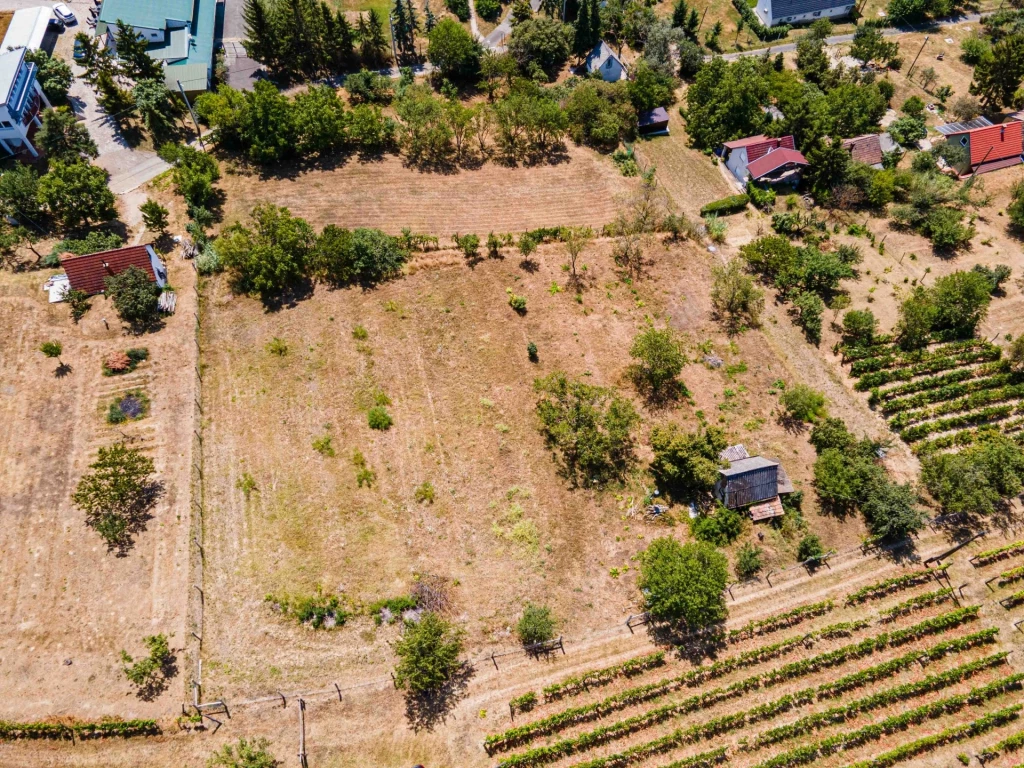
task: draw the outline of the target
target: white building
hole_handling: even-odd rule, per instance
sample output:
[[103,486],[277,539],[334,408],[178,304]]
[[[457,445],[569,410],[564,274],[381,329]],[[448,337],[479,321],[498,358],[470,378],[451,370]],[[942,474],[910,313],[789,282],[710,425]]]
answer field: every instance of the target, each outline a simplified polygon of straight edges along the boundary
[[782,24],[810,23],[819,18],[833,18],[848,15],[854,8],[856,4],[837,0],[758,0],[755,12],[758,18],[764,25],[769,27]]
[[616,82],[623,79],[626,75],[624,66],[610,47],[602,40],[587,57],[585,65],[588,73],[598,73],[602,79],[608,82]]
[[39,115],[40,111],[51,106],[37,81],[37,65],[25,61],[25,47],[12,50],[0,52],[0,146],[12,155],[24,147],[35,158],[39,154],[29,139],[32,130],[41,126]]

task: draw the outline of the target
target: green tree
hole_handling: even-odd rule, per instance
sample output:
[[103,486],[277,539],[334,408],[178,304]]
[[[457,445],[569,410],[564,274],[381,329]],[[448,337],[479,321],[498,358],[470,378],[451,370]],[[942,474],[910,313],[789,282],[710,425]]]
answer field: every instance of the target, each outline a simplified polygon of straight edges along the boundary
[[140,211],[147,229],[163,234],[167,232],[169,211],[157,201],[150,198],[148,198],[140,207]]
[[0,211],[4,215],[24,223],[29,223],[42,214],[39,198],[39,175],[35,169],[27,165],[16,164],[12,167],[0,174]]
[[808,341],[816,345],[820,344],[822,329],[822,316],[824,309],[824,303],[819,294],[809,291],[802,291],[794,298],[793,303],[799,314],[797,320],[798,324],[802,327]]
[[888,65],[890,61],[897,57],[899,52],[898,44],[887,40],[881,30],[874,26],[859,25],[855,31],[850,51],[852,57],[861,61],[865,66],[875,61],[883,65]]
[[115,37],[117,56],[122,68],[123,73],[133,81],[150,80],[159,79],[161,83],[163,79],[161,63],[149,55],[147,49],[149,44],[147,39],[136,31],[134,27],[118,19],[116,26]]
[[826,416],[826,402],[824,394],[811,388],[805,384],[801,383],[785,390],[780,397],[780,402],[788,417],[802,422],[815,423]]
[[254,85],[252,91],[245,94],[245,108],[240,116],[240,139],[248,149],[248,156],[252,161],[263,164],[272,164],[280,161],[294,152],[296,145],[294,114],[291,101],[267,80],[258,80]]
[[46,358],[57,359],[59,366],[63,368],[61,357],[63,350],[62,344],[58,341],[49,341],[41,343],[39,350]]
[[154,496],[151,478],[154,472],[153,461],[138,450],[121,443],[99,449],[97,459],[79,481],[71,501],[86,514],[86,523],[104,538],[110,549],[126,549],[134,532],[141,528]]
[[85,126],[79,123],[75,115],[67,108],[44,110],[41,118],[42,126],[35,136],[35,144],[51,160],[66,163],[73,163],[84,158],[95,158],[98,154],[98,149]]
[[38,185],[38,200],[62,228],[69,229],[79,228],[91,222],[102,222],[115,219],[117,215],[114,205],[114,196],[107,186],[108,172],[102,168],[82,162],[67,163],[55,160],[51,165],[49,172],[40,179]]
[[659,485],[681,501],[706,498],[719,478],[718,470],[725,465],[718,455],[728,446],[724,431],[715,427],[709,427],[692,433],[684,432],[680,425],[671,422],[653,427],[651,434],[651,443],[654,456],[650,469]]
[[737,557],[734,569],[738,580],[745,581],[752,579],[761,571],[763,567],[762,560],[763,550],[749,542],[746,542],[737,553]]
[[731,64],[716,56],[697,71],[693,84],[687,89],[685,114],[687,129],[694,146],[700,149],[712,149],[718,147],[722,142],[759,133],[767,126],[770,120],[761,108],[769,103],[770,92],[769,75],[763,62],[754,58],[744,58]]
[[206,768],[278,768],[280,764],[269,750],[270,744],[269,740],[262,738],[251,740],[240,738],[237,743],[225,745],[208,759]]
[[273,70],[277,70],[280,53],[279,46],[279,39],[274,29],[268,13],[266,0],[244,0],[243,10],[244,36],[242,43],[247,56]]
[[877,331],[878,322],[871,310],[851,310],[846,313],[843,318],[842,332],[844,343],[856,346],[867,346],[871,344]]
[[634,68],[628,87],[631,100],[635,109],[640,112],[668,106],[675,101],[674,93],[678,84],[674,77],[659,72],[644,59],[641,59]]
[[372,285],[388,279],[400,273],[408,254],[397,238],[387,235],[379,230],[361,228],[351,231],[328,224],[321,233],[309,257],[309,273],[313,278],[329,284],[338,286],[354,283]]
[[837,134],[829,139],[818,139],[807,152],[807,161],[809,165],[803,176],[810,186],[816,199],[828,200],[833,190],[847,180],[849,174],[850,154],[843,146]]
[[423,614],[418,622],[406,622],[402,636],[395,646],[395,652],[399,659],[395,669],[395,685],[408,690],[415,696],[432,696],[445,686],[463,665],[459,658],[463,650],[462,632],[435,612],[428,611]]
[[136,687],[139,697],[150,699],[165,688],[169,667],[173,658],[166,634],[143,637],[143,644],[148,652],[148,656],[136,660],[123,649],[119,655],[123,665],[122,670],[129,682]]
[[104,281],[106,295],[112,302],[121,320],[136,329],[143,329],[158,316],[158,304],[160,289],[144,270],[133,265],[118,274],[106,277]]
[[519,620],[516,625],[516,633],[521,643],[526,646],[532,645],[550,640],[555,636],[556,623],[549,608],[531,603],[527,603]]
[[866,491],[866,495],[859,506],[873,535],[889,541],[898,541],[924,528],[926,524],[926,516],[917,503],[917,491],[909,484],[899,484],[887,480],[869,485]]
[[383,29],[383,22],[380,15],[376,9],[371,8],[367,15],[365,25],[361,16],[359,34],[361,56],[364,62],[374,68],[379,68],[391,58],[388,53],[389,47]]
[[176,111],[176,107],[172,100],[171,93],[166,86],[162,79],[147,79],[138,81],[132,89],[132,96],[137,112],[141,117],[148,132],[154,137],[163,136],[171,127]]
[[591,40],[590,9],[588,2],[583,2],[580,7],[580,11],[578,16],[574,25],[572,51],[578,60],[584,59],[588,56],[594,45]]
[[955,453],[936,453],[922,460],[922,480],[929,493],[942,505],[944,512],[989,515],[1005,508],[1007,499],[1019,494],[1024,486],[1024,454],[1011,437],[993,431],[983,432],[979,441]]
[[841,452],[846,452],[856,441],[853,435],[849,431],[844,421],[837,417],[828,417],[814,425],[810,434],[810,441],[818,454],[829,448],[836,449]]
[[1024,334],[1019,334],[1012,342],[1005,356],[1013,371],[1018,374],[1024,372]]
[[985,317],[991,300],[990,285],[986,275],[973,271],[957,271],[937,279],[932,290],[935,313],[933,329],[960,338],[973,337],[977,327]]
[[37,80],[44,93],[51,103],[59,105],[64,104],[67,100],[67,95],[74,78],[70,65],[62,59],[55,56],[51,57],[49,53],[42,49],[26,50],[25,61],[36,64],[38,68]]
[[724,621],[727,616],[724,593],[728,575],[726,558],[711,545],[701,542],[681,544],[674,538],[656,538],[640,556],[640,573],[638,584],[646,609],[655,621],[679,624],[692,632]]
[[550,75],[567,61],[572,49],[573,34],[572,27],[552,18],[537,17],[523,22],[515,26],[510,37],[508,50],[517,61],[521,70],[527,73],[534,64]]
[[633,431],[641,419],[629,401],[616,395],[612,390],[571,380],[563,373],[555,372],[544,378],[535,380],[534,389],[540,396],[537,407],[541,431],[548,444],[558,452],[564,473],[573,485],[594,485],[620,478],[635,462]]
[[803,562],[813,558],[819,558],[825,554],[824,550],[819,537],[813,534],[807,534],[801,541],[798,547],[797,558],[799,562]]
[[991,50],[983,55],[974,71],[974,77],[970,87],[970,93],[978,95],[988,109],[997,109],[1013,104],[1014,95],[1020,86],[1024,73],[1024,31],[1007,36],[992,46]]
[[348,121],[343,104],[333,87],[326,85],[314,85],[296,96],[292,109],[298,152],[303,156],[318,154],[324,155],[339,149],[348,141],[347,125]]
[[732,260],[726,266],[712,266],[713,283],[711,291],[712,305],[717,315],[725,324],[731,333],[735,333],[747,327],[757,327],[760,323],[760,316],[764,306],[764,292],[756,286],[752,277],[744,272],[739,260]]
[[677,378],[683,367],[688,361],[679,342],[669,328],[660,330],[650,326],[635,336],[630,349],[630,355],[636,362],[631,367],[631,374],[637,387],[649,393],[652,398],[658,398],[664,395],[671,395],[680,388]]
[[159,150],[160,157],[173,165],[172,176],[177,192],[183,196],[189,208],[190,212],[197,208],[208,208],[216,203],[218,196],[213,184],[220,176],[219,164],[211,155],[186,145],[164,144]]
[[448,17],[437,23],[429,35],[427,55],[429,60],[440,72],[443,77],[458,79],[474,78],[480,72],[481,46],[464,27]]
[[933,295],[928,290],[921,286],[917,286],[903,301],[900,306],[899,317],[895,330],[898,343],[901,349],[908,351],[924,348],[930,339],[937,312]]
[[237,223],[228,228],[217,241],[217,251],[237,290],[257,294],[266,302],[278,296],[303,276],[307,260],[316,242],[314,231],[304,219],[292,216],[287,208],[280,208],[271,204],[258,204],[249,214],[251,229]]

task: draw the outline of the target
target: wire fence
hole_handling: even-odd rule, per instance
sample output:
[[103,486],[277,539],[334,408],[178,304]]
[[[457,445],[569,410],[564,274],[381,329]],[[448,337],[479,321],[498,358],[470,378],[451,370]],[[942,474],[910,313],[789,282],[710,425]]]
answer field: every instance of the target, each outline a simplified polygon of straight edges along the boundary
[[186,655],[191,671],[192,702],[197,706],[201,699],[202,659],[202,636],[204,624],[204,568],[203,479],[202,408],[202,377],[200,369],[201,300],[198,272],[195,261],[190,262],[195,273],[194,292],[195,304],[193,341],[195,345],[195,357],[193,411],[193,423],[190,476],[190,520],[189,571],[191,582],[187,604],[186,622],[189,634],[186,638]]

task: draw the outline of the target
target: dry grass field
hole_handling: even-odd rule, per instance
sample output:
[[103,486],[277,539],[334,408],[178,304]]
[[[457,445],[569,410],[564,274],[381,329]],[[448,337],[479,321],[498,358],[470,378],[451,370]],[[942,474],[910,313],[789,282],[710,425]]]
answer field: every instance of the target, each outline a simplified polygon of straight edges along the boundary
[[570,224],[600,226],[612,220],[619,208],[619,198],[634,185],[621,175],[609,158],[570,144],[564,161],[528,167],[509,168],[489,162],[478,169],[445,174],[421,171],[405,166],[400,158],[389,154],[374,163],[351,160],[334,169],[308,171],[263,178],[257,175],[226,175],[221,184],[227,192],[226,221],[242,219],[256,202],[267,201],[290,208],[293,214],[304,217],[318,229],[327,224],[349,227],[374,227],[398,235],[403,227],[448,238],[452,233],[516,232],[539,227]]
[[[0,505],[4,523],[0,531],[0,608],[6,630],[0,634],[0,718],[27,720],[60,714],[95,719],[105,715],[143,716],[167,713],[183,696],[179,679],[154,703],[137,700],[121,674],[120,650],[141,651],[141,637],[162,632],[171,636],[172,649],[185,647],[185,605],[187,590],[191,409],[195,346],[191,341],[194,305],[190,289],[192,270],[180,260],[169,264],[171,282],[179,288],[178,313],[167,320],[165,329],[139,337],[123,335],[111,306],[100,296],[79,326],[72,323],[65,304],[49,305],[41,288],[47,272],[0,273],[0,448]],[[163,490],[152,517],[125,558],[112,554],[69,501],[77,480],[95,458],[97,448],[115,443],[124,434],[153,457]],[[116,428],[106,424],[104,414],[115,393],[141,387],[151,399],[150,416]],[[103,377],[100,362],[113,351],[140,346],[148,347],[151,359],[123,377]],[[63,377],[54,376],[57,363],[38,352],[41,342],[60,340],[69,372]],[[178,650],[179,668],[186,661]]]

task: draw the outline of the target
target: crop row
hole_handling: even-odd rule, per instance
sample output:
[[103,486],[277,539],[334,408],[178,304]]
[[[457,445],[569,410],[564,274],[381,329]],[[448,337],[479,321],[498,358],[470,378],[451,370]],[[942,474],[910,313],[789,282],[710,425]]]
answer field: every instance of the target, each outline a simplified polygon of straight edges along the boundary
[[1001,605],[1005,608],[1008,609],[1024,604],[1024,591],[1020,591],[1000,600]]
[[981,378],[968,378],[964,381],[951,383],[933,388],[927,388],[914,394],[903,397],[888,400],[880,407],[883,413],[889,415],[911,410],[934,403],[946,401],[976,392],[997,388],[1012,383],[1017,377],[1010,373],[1001,373]]
[[974,368],[960,368],[933,376],[926,376],[882,390],[877,387],[872,388],[869,398],[869,405],[874,405],[916,393],[946,386],[959,382],[991,375],[1006,373],[1010,371],[1009,361],[1000,360],[980,365]]
[[966,351],[952,356],[936,358],[910,366],[867,373],[859,379],[855,385],[856,391],[866,391],[895,381],[907,381],[922,375],[928,375],[974,363],[998,360],[1001,355],[1001,350],[997,347]]
[[727,760],[726,752],[728,748],[722,747],[715,750],[703,753],[698,755],[673,762],[662,768],[712,768],[716,765]]
[[1024,553],[1024,540],[1020,540],[1001,547],[984,551],[978,554],[971,559],[972,564],[976,567],[981,567],[1003,559]]
[[[756,688],[769,686],[801,677],[863,657],[885,648],[905,644],[925,635],[948,629],[976,615],[977,607],[950,613],[897,632],[880,634],[876,637],[804,660],[798,661],[739,682],[727,688],[716,690],[639,714],[633,717],[509,757],[500,763],[501,768],[518,768],[541,765],[645,729],[672,717],[708,707]],[[611,707],[598,704],[567,711],[538,722],[509,730],[485,740],[485,748],[489,753],[502,750],[540,735],[557,731],[588,719],[593,719],[623,706],[621,698],[612,697],[615,701]],[[818,696],[818,688],[812,688],[798,694],[800,704],[812,701]],[[673,685],[677,687],[685,676],[664,682],[663,693],[668,693]],[[787,708],[794,705],[794,700],[790,699]]]
[[875,600],[882,598],[894,593],[937,579],[949,566],[947,564],[935,569],[920,571],[890,578],[862,588],[848,595],[845,601],[846,605],[853,605]]
[[942,603],[953,599],[953,590],[948,587],[935,591],[922,594],[911,598],[881,612],[879,621],[886,622],[891,622],[902,616],[908,615],[914,611],[930,606]]
[[994,403],[1009,400],[1014,400],[1024,397],[1024,384],[1009,384],[1005,386],[983,389],[960,398],[945,401],[932,407],[898,413],[889,420],[889,427],[897,431],[911,424],[928,419],[962,411],[973,410]]
[[130,738],[128,737],[158,735],[161,731],[155,720],[108,720],[110,721],[65,724],[59,723],[31,722],[27,723],[4,721],[0,721],[0,741],[23,739],[46,739],[65,740],[114,737]]
[[927,352],[919,352],[903,353],[891,352],[871,357],[862,358],[854,362],[851,367],[851,376],[856,377],[886,369],[901,367],[908,365],[920,364],[977,349],[988,349],[994,346],[987,342],[976,339],[943,345]]
[[1001,652],[923,679],[899,685],[842,705],[832,707],[824,711],[807,716],[789,724],[762,732],[750,743],[749,750],[757,749],[811,733],[824,728],[844,722],[867,712],[947,688],[990,668],[1005,663],[1008,652]]
[[1024,580],[1024,566],[1018,566],[1018,567],[1005,571],[999,575],[999,579],[998,586],[1005,586],[1009,584]]
[[1024,748],[1024,732],[1020,732],[982,750],[978,756],[983,762],[995,758],[1001,753],[1016,752]]
[[818,603],[802,606],[782,614],[758,621],[752,621],[739,629],[729,631],[729,641],[734,642],[753,637],[767,634],[796,625],[811,618],[823,615],[833,610],[834,605],[831,599]]
[[910,742],[870,759],[853,764],[846,768],[889,768],[894,765],[945,745],[967,740],[1018,719],[1022,705],[1013,705],[994,712],[986,714],[970,723],[949,728],[940,733]]
[[563,697],[576,695],[587,688],[608,684],[618,677],[630,677],[652,668],[664,665],[664,652],[660,651],[634,658],[622,663],[598,670],[588,671],[543,688],[545,701],[553,701]]
[[940,716],[956,713],[968,706],[982,703],[1002,695],[1011,690],[1018,690],[1024,687],[1024,674],[1018,673],[1006,677],[984,686],[976,688],[965,694],[952,696],[929,703],[850,732],[843,733],[790,750],[757,764],[756,768],[794,768],[840,752],[860,746],[870,741],[876,741],[887,735],[898,732]]
[[[924,438],[931,434],[995,421],[1005,418],[1014,412],[1014,405],[992,406],[970,413],[927,422],[910,427],[901,431],[900,436],[906,443],[915,442]],[[1023,410],[1024,406],[1018,406]]]

